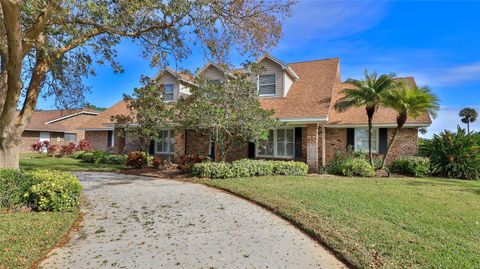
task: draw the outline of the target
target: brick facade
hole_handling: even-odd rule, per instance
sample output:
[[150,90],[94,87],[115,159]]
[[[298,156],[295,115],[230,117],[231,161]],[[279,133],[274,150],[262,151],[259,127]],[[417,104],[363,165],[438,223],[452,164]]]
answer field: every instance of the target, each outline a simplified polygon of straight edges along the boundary
[[[39,142],[40,136],[40,131],[25,131],[22,135],[22,137],[20,145],[20,152],[30,152],[32,151],[31,146],[33,144]],[[50,134],[50,144],[53,145],[61,146],[73,142],[71,141],[64,141],[64,133],[58,132],[49,132]]]
[[73,131],[68,133],[73,133],[77,134],[77,142],[81,140],[85,139],[85,131],[83,130],[79,130],[78,128],[93,118],[97,116],[96,115],[86,114],[82,114],[67,118],[63,120],[57,121],[57,122],[69,127]]
[[306,135],[305,140],[307,144],[306,149],[307,147],[306,153],[307,151],[307,164],[309,168],[309,171],[313,172],[317,172],[318,171],[319,163],[319,137],[322,133],[319,134],[321,131],[318,125],[319,124],[309,124],[306,128]]
[[107,145],[108,139],[108,131],[86,131],[85,134],[85,140],[87,140],[91,145],[93,149],[98,150],[108,151],[108,143]]

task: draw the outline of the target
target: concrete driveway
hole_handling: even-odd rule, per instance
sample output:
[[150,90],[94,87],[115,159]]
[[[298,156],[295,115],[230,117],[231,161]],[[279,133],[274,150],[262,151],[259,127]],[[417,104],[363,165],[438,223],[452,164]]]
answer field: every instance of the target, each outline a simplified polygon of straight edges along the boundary
[[202,185],[143,177],[108,173],[77,173],[82,183],[87,203],[82,209],[85,213],[84,220],[79,231],[74,233],[70,241],[63,247],[52,251],[39,267],[45,268],[245,268],[344,268],[343,264],[314,241],[285,221],[258,206],[233,196]]

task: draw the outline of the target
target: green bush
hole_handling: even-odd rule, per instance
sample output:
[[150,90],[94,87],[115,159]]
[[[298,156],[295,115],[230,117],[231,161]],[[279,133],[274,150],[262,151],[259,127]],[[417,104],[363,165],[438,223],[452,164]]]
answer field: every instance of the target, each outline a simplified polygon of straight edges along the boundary
[[279,175],[307,175],[308,167],[304,162],[284,161],[252,160],[246,159],[235,161],[231,164],[222,162],[218,163],[211,162],[199,163],[195,164],[192,169],[192,175],[204,178],[223,178],[246,177],[260,176]]
[[430,161],[427,157],[409,156],[405,156],[397,158],[393,161],[390,167],[390,171],[396,173],[409,176],[421,177],[428,176],[430,172]]
[[82,159],[83,154],[87,152],[85,151],[76,151],[72,153],[70,157],[76,159]]
[[478,179],[480,176],[480,133],[474,132],[468,133],[463,129],[458,127],[456,132],[451,132],[446,130],[439,134],[435,134],[433,138],[425,141],[420,145],[419,150],[420,155],[424,156],[429,158],[433,174],[451,178],[474,179]]
[[21,171],[12,169],[0,169],[0,208],[15,209],[20,208],[27,205],[25,195],[29,189],[32,184],[31,179],[28,175]]
[[127,161],[127,155],[115,154],[105,154],[96,162],[103,164],[125,164]]
[[144,152],[138,151],[133,151],[129,153],[128,153],[126,165],[130,167],[140,169],[140,168],[144,168],[148,164],[148,160],[146,155]]
[[375,175],[374,169],[366,159],[360,155],[353,153],[340,153],[336,152],[331,162],[327,165],[326,170],[328,173],[338,175],[346,176],[350,176],[371,177]]
[[95,150],[93,153],[94,164],[95,163],[101,163],[102,160],[108,153],[105,152],[100,150]]
[[32,180],[32,184],[26,196],[32,208],[36,210],[45,211],[56,211],[71,210],[77,207],[80,202],[80,196],[82,188],[80,182],[72,173],[60,171],[43,169],[39,170],[35,170],[28,173]]
[[88,163],[94,163],[95,161],[95,160],[94,156],[92,152],[84,152],[86,153],[82,154],[81,158],[83,162]]

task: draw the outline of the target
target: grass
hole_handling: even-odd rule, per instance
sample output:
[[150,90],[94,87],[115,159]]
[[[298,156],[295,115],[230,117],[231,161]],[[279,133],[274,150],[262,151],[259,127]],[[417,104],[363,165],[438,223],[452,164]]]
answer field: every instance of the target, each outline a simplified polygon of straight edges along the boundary
[[356,267],[395,268],[480,268],[480,181],[466,181],[442,179],[415,179],[411,178],[369,179],[302,177],[261,177],[223,180],[206,180],[205,184],[227,190],[248,198],[266,206],[282,216],[296,223],[339,255]]
[[0,268],[29,268],[38,260],[48,253],[49,250],[55,246],[72,226],[78,215],[78,212],[20,212],[18,213],[0,213]]
[[20,157],[20,168],[28,170],[44,168],[61,170],[66,171],[87,171],[110,172],[115,172],[127,169],[124,165],[101,164],[87,163],[81,162],[81,160],[70,158],[48,157],[44,157],[44,155],[37,153],[23,153]]

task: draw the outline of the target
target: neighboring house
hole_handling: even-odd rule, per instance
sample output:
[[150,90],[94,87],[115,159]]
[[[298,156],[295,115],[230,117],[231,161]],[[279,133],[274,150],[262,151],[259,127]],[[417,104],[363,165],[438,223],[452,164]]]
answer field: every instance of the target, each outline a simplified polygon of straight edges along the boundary
[[62,145],[70,143],[76,143],[85,138],[85,131],[77,129],[79,126],[84,124],[99,114],[98,112],[89,110],[42,110],[33,112],[30,124],[26,128],[22,135],[20,152],[26,152],[31,151],[31,145],[38,142],[45,141],[49,141],[51,144]]
[[[269,141],[256,145],[251,143],[235,153],[235,158],[261,158],[305,161],[309,166],[311,171],[316,171],[320,165],[324,165],[333,158],[335,151],[346,151],[348,147],[358,151],[368,151],[367,126],[367,116],[364,108],[353,108],[341,113],[334,110],[334,104],[341,97],[340,91],[350,85],[341,82],[339,58],[291,63],[287,64],[269,55],[265,55],[256,61],[264,67],[262,73],[256,78],[261,106],[265,109],[274,109],[275,115],[286,126],[270,131]],[[159,141],[151,144],[151,153],[162,156],[171,157],[186,154],[203,154],[216,158],[215,149],[208,137],[203,136],[194,130],[176,129],[165,129]],[[121,101],[81,127],[86,131],[86,138],[99,149],[110,147],[117,152],[126,152],[136,148],[132,140],[118,137],[118,131],[111,119],[111,115],[128,114],[125,102]],[[389,161],[401,155],[413,155],[417,153],[418,139],[418,128],[430,126],[431,122],[430,115],[426,114],[416,119],[410,119],[401,131],[396,143],[393,147]],[[396,113],[390,109],[380,108],[374,117],[373,144],[373,151],[380,155],[385,153],[387,142],[396,126]],[[159,85],[165,86],[167,101],[176,101],[181,96],[189,96],[189,87],[194,87],[191,77],[167,68],[156,76]],[[223,81],[239,70],[230,72],[211,62],[201,69],[195,76],[203,76],[213,80]],[[414,78],[401,78],[409,83],[415,83]]]

